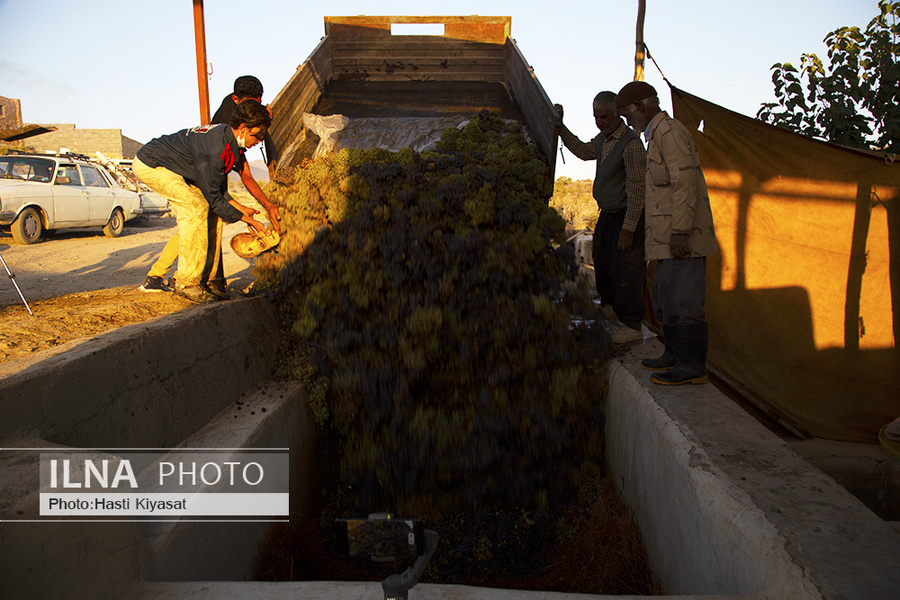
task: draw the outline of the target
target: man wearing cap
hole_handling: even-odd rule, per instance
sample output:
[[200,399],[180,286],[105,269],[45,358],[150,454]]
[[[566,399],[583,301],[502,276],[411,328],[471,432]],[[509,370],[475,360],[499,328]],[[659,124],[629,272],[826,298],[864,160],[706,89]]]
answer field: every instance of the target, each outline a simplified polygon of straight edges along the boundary
[[594,231],[592,252],[596,286],[606,318],[617,318],[624,324],[611,335],[613,343],[622,344],[642,339],[642,322],[645,311],[646,268],[644,258],[644,219],[643,215],[646,160],[646,153],[640,139],[619,117],[616,107],[616,94],[610,91],[598,93],[593,102],[593,112],[600,134],[587,143],[580,141],[563,123],[563,106],[556,105],[561,138],[566,147],[579,159],[596,161],[596,172],[593,184],[593,195],[601,211]]
[[706,184],[695,142],[686,127],[660,109],[659,99],[654,88],[641,80],[625,84],[617,96],[616,105],[619,112],[635,130],[642,131],[647,143],[647,160],[645,206],[645,258],[657,261],[653,283],[652,298],[656,315],[663,325],[666,345],[664,352],[659,358],[642,360],[643,367],[657,372],[650,378],[654,383],[673,385],[689,383],[704,383],[708,380],[706,364],[708,341],[708,325],[705,319],[705,278],[706,256],[718,253],[718,248]]

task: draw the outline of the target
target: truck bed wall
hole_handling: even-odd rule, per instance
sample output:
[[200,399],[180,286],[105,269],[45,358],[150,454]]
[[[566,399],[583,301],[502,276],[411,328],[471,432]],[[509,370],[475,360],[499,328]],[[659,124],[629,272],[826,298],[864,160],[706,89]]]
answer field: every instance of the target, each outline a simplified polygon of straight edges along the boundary
[[[339,102],[329,102],[329,91],[339,84],[344,95],[340,101],[346,106],[348,99],[360,109],[391,111],[396,116],[420,115],[431,112],[435,117],[449,112],[472,114],[483,108],[494,109],[503,101],[515,105],[516,119],[523,121],[553,169],[557,136],[553,105],[510,35],[511,17],[362,16],[358,17],[325,17],[326,36],[273,101],[273,138],[281,150],[280,167],[297,165],[296,150],[303,141],[302,113],[315,111],[317,105],[324,104],[322,114],[330,114]],[[396,23],[440,23],[444,25],[444,35],[392,35],[391,26]],[[416,97],[415,107],[393,102],[384,93],[388,88],[405,97]]]

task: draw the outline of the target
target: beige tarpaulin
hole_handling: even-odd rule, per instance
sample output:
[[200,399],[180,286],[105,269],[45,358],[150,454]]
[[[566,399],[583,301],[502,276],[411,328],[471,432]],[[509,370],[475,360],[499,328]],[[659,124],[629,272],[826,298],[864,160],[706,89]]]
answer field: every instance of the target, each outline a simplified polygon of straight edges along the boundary
[[831,439],[877,443],[878,429],[900,416],[900,357],[896,345],[900,315],[893,306],[900,293],[900,162],[894,163],[891,156],[852,150],[791,133],[732,112],[673,88],[674,115],[694,133],[705,172],[721,251],[709,259],[707,274],[707,314],[710,325],[709,364],[802,433]]

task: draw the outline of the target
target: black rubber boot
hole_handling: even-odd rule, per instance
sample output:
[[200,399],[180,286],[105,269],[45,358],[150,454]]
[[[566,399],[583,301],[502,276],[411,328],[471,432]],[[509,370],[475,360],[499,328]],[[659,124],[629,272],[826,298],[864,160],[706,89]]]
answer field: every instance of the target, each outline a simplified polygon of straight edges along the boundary
[[677,338],[677,334],[674,327],[664,326],[663,328],[665,340],[665,345],[664,352],[660,357],[643,359],[641,364],[644,369],[655,371],[664,371],[673,367],[676,363]]
[[675,365],[669,370],[652,375],[650,380],[655,383],[665,385],[700,384],[708,382],[708,373],[706,365],[706,358],[708,346],[708,326],[706,322],[676,325],[677,352]]

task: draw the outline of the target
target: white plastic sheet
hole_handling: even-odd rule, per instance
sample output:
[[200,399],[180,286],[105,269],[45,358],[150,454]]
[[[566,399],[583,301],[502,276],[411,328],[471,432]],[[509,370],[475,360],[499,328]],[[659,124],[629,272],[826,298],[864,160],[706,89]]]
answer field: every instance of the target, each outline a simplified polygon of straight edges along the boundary
[[463,128],[469,119],[460,116],[440,117],[356,118],[352,119],[341,115],[321,116],[309,113],[303,113],[304,126],[318,136],[320,140],[313,157],[317,158],[327,153],[345,148],[367,149],[376,147],[394,151],[407,147],[419,152],[431,149],[448,127]]

